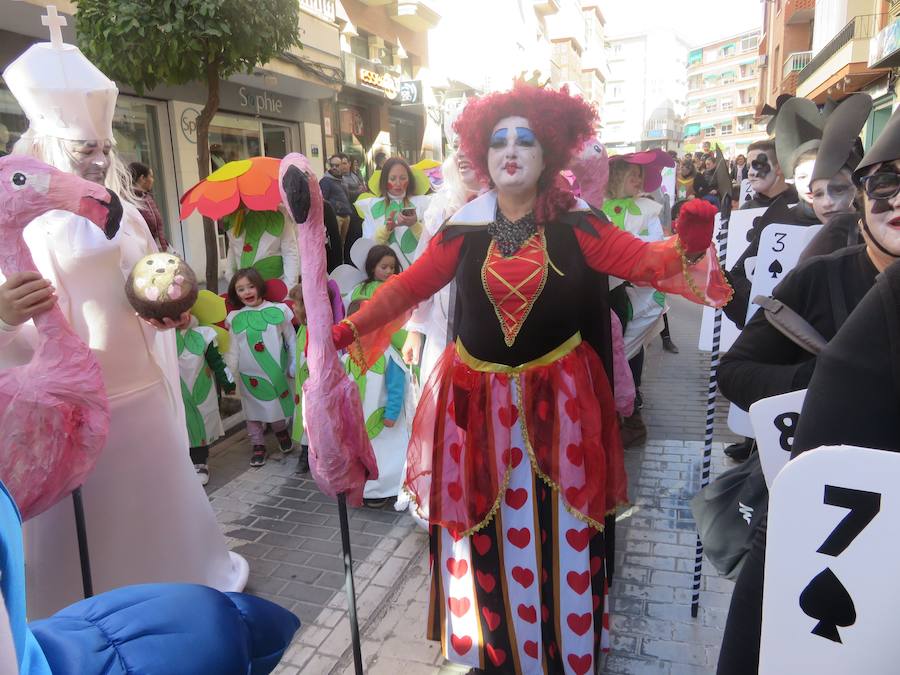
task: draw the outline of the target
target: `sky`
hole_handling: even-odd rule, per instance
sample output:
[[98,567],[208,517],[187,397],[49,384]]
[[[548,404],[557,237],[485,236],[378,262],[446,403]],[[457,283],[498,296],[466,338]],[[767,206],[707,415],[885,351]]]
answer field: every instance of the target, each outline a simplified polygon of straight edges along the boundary
[[643,27],[648,27],[647,17],[653,17],[653,21],[662,27],[671,26],[693,46],[709,42],[755,28],[761,28],[763,9],[761,0],[652,0],[612,0],[600,4],[607,21],[607,34],[612,36],[625,33],[637,32]]

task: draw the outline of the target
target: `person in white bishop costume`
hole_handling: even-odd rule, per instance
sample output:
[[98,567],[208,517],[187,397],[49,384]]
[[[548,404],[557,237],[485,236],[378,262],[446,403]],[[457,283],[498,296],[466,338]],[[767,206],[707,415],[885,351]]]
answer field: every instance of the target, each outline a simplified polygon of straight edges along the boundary
[[[2,73],[5,82],[26,113],[30,125],[13,150],[107,186],[122,197],[124,213],[118,233],[110,241],[84,218],[54,210],[27,225],[25,239],[43,279],[14,277],[0,285],[0,369],[30,361],[35,335],[30,318],[56,301],[78,335],[90,346],[102,367],[112,417],[107,444],[83,488],[88,544],[95,593],[130,584],[153,582],[194,582],[230,592],[243,588],[249,571],[245,560],[230,551],[191,464],[180,387],[173,323],[151,325],[138,318],[124,296],[124,279],[140,257],[157,250],[146,224],[133,204],[127,173],[115,153],[112,123],[118,90],[75,46],[63,44],[54,10],[44,21],[51,26],[51,42],[34,44]],[[72,503],[67,499],[26,523],[24,535],[30,619],[46,616],[83,597]]]

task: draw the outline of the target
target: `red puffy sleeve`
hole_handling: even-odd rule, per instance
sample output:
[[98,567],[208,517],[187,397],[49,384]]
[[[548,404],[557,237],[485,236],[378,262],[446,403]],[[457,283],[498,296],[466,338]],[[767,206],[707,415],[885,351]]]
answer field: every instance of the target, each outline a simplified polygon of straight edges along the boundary
[[594,229],[596,234],[591,234],[578,228],[574,230],[587,264],[596,271],[612,275],[631,282],[638,286],[652,286],[663,292],[680,295],[694,302],[720,307],[730,300],[733,292],[719,265],[715,248],[712,243],[701,259],[690,263],[681,249],[678,237],[674,236],[658,242],[647,243],[607,222],[593,216],[587,216],[588,221]]
[[426,249],[412,265],[401,273],[392,277],[378,288],[370,300],[364,303],[360,310],[345,319],[353,331],[356,338],[350,348],[351,357],[362,367],[367,368],[376,362],[388,347],[391,336],[407,322],[414,307],[420,302],[430,297],[450,282],[454,277],[464,237],[457,237],[445,242],[442,233],[433,238]]

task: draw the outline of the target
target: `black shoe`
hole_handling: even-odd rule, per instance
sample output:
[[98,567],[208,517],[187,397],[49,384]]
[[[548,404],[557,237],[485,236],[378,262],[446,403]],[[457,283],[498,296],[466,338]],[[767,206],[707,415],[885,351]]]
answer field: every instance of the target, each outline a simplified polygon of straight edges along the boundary
[[301,452],[298,458],[297,467],[295,473],[300,474],[304,474],[309,473],[310,469],[308,458],[308,446],[303,445],[301,448]]
[[674,354],[679,354],[679,349],[672,340],[670,336],[664,336],[662,339],[663,348],[664,350]]
[[293,441],[288,431],[286,430],[274,433],[279,444],[279,446],[283,454],[287,454],[293,451]]
[[644,404],[642,395],[640,389],[636,387],[635,393],[634,404],[634,410],[637,411],[642,409]]
[[261,445],[254,445],[252,451],[250,462],[250,466],[258,468],[265,465],[267,458],[267,454],[265,446]]
[[364,505],[369,508],[380,509],[384,507],[388,502],[392,498],[386,497],[384,498],[380,498],[364,499]]
[[727,446],[724,450],[726,456],[739,463],[746,461],[755,448],[755,440],[747,437],[744,441]]

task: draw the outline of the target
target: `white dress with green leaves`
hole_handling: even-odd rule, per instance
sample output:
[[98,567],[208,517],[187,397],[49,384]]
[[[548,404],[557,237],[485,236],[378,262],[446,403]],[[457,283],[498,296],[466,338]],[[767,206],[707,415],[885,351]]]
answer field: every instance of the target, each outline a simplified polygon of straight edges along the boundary
[[299,281],[299,250],[297,240],[296,227],[292,220],[281,211],[247,211],[241,215],[233,214],[224,218],[222,222],[229,238],[227,265],[231,277],[238,269],[251,268],[258,270],[265,280],[280,279],[285,282],[289,289]]
[[309,376],[309,367],[305,353],[308,333],[306,324],[300,326],[296,337],[295,360],[295,408],[292,432],[292,440],[302,445],[308,445],[308,440],[305,431],[305,422],[303,418],[302,395],[302,386]]
[[219,411],[217,394],[213,379],[213,374],[206,361],[206,352],[210,345],[216,345],[216,331],[208,326],[199,326],[194,319],[191,326],[184,330],[177,330],[176,335],[182,396],[184,403],[190,447],[194,448],[208,445],[224,434],[221,417]]
[[291,322],[292,312],[285,304],[263,301],[258,307],[245,307],[230,313],[226,319],[231,337],[228,353],[224,356],[226,364],[235,376],[246,419],[251,421],[274,422],[290,418],[294,412],[294,399],[292,387],[288,377],[289,366],[294,362],[296,336]]
[[413,261],[421,229],[421,223],[430,198],[426,196],[414,196],[407,199],[417,210],[417,224],[411,228],[398,227],[391,231],[384,242],[380,241],[379,233],[382,233],[388,216],[393,213],[399,213],[405,206],[402,201],[392,199],[387,201],[381,197],[377,197],[357,200],[355,204],[357,211],[364,217],[362,232],[364,238],[371,239],[379,243],[385,243],[395,249],[400,257],[401,267],[406,270]]

